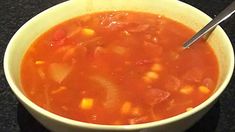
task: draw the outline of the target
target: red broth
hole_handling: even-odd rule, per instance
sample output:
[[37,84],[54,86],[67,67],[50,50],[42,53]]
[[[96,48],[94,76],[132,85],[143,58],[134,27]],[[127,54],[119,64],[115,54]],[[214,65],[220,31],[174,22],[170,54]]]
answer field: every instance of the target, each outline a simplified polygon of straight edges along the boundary
[[153,14],[134,12],[119,11],[117,12],[105,12],[93,14],[89,14],[66,21],[52,28],[40,36],[32,45],[28,50],[22,62],[21,69],[21,83],[25,93],[33,102],[49,111],[67,118],[84,122],[99,124],[110,124],[114,125],[143,123],[165,119],[182,113],[192,109],[210,97],[216,87],[218,75],[218,63],[215,55],[205,40],[201,40],[188,49],[182,51],[182,44],[196,32],[181,24],[162,16]]

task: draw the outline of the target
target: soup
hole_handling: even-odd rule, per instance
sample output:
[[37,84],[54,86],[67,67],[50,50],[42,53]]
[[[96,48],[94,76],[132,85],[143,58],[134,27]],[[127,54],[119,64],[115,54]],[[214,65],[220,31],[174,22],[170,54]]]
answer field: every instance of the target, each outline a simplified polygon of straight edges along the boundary
[[216,57],[214,53],[205,40],[201,40],[188,49],[183,50],[182,45],[186,40],[192,36],[195,32],[182,24],[160,15],[136,12],[120,11],[113,12],[103,12],[81,16],[62,23],[52,28],[36,39],[28,50],[23,59],[21,67],[21,84],[25,93],[29,99],[46,110],[67,118],[79,121],[98,124],[117,125],[137,124],[161,120],[174,116],[193,109],[207,99],[213,92],[217,84],[218,72],[219,72]]

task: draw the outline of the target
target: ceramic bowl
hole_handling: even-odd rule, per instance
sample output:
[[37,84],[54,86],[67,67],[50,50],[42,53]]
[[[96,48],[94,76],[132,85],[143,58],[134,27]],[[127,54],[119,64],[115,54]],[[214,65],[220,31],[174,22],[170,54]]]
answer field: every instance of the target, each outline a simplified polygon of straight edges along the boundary
[[37,37],[52,27],[62,22],[75,17],[89,13],[104,11],[124,10],[131,11],[148,12],[163,15],[176,21],[180,22],[196,31],[200,29],[211,20],[211,18],[199,10],[189,5],[179,1],[173,0],[78,0],[71,0],[50,8],[39,14],[30,20],[19,29],[12,38],[6,50],[4,58],[4,69],[7,80],[13,92],[14,92],[18,99],[33,116],[48,129],[55,132],[61,132],[104,131],[137,131],[144,130],[142,131],[167,132],[171,132],[183,131],[187,129],[197,121],[212,107],[216,100],[226,87],[232,75],[234,64],[234,55],[231,43],[226,34],[221,27],[218,27],[212,32],[207,40],[213,49],[218,59],[219,65],[219,81],[216,90],[210,98],[192,110],[170,118],[162,120],[143,124],[131,125],[122,125],[118,126],[108,125],[99,125],[80,122],[65,118],[52,113],[36,105],[25,96],[20,84],[20,66],[23,56],[30,45]]

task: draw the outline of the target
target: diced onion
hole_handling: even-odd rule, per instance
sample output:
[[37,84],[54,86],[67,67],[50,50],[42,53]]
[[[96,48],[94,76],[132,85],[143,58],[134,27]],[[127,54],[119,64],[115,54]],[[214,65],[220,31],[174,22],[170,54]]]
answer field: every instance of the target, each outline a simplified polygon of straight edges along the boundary
[[118,97],[118,93],[117,86],[114,84],[109,80],[101,76],[94,76],[90,78],[92,79],[92,80],[96,82],[104,88],[106,92],[107,93],[105,103],[104,101],[104,105],[107,109],[108,108],[114,107],[116,102],[117,102]]
[[72,66],[65,64],[57,63],[53,63],[49,65],[49,74],[52,79],[57,82],[60,83],[69,75],[72,70]]

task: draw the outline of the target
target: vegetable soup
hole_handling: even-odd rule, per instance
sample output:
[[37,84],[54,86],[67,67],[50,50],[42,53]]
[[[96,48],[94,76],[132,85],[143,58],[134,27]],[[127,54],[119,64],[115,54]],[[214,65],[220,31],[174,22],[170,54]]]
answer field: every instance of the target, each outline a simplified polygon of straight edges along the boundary
[[214,53],[205,40],[201,40],[188,49],[183,50],[182,45],[185,41],[191,37],[195,32],[182,24],[160,15],[136,12],[120,11],[114,11],[112,12],[103,12],[81,16],[62,23],[52,28],[36,39],[28,50],[23,59],[21,67],[21,84],[25,93],[29,99],[46,110],[67,118],[79,121],[98,124],[115,125],[120,125],[137,124],[161,120],[189,111],[207,99],[214,92],[217,82],[219,72],[217,59]]

